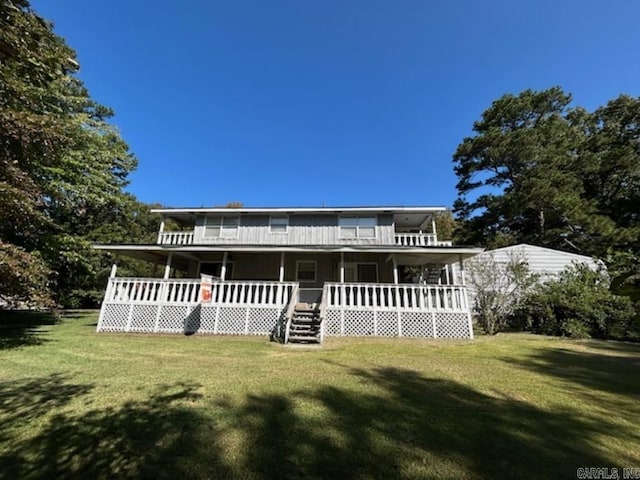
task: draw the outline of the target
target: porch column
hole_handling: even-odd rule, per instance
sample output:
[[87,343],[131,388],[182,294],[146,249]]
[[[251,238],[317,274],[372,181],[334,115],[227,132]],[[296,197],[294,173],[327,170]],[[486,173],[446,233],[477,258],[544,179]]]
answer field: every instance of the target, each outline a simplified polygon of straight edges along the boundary
[[447,286],[452,284],[451,280],[452,276],[451,274],[452,264],[447,264],[445,268],[445,276]]
[[223,258],[221,268],[220,277],[221,281],[224,281],[226,277],[226,268],[228,256],[228,252],[225,251],[223,254]]
[[280,256],[279,275],[279,282],[283,282],[284,281],[285,267],[285,253],[281,252]]
[[159,244],[163,243],[162,242],[162,235],[164,231],[165,225],[165,219],[163,216],[160,225],[157,242]]
[[466,285],[465,273],[464,268],[462,255],[460,254],[459,253],[459,258],[460,276],[460,280],[462,285]]
[[394,284],[398,284],[398,268],[396,259],[395,255],[392,256],[393,266],[393,274]]
[[345,281],[345,267],[344,256],[344,252],[340,252],[340,262],[339,271],[340,279],[340,283],[344,283]]
[[174,253],[169,253],[165,266],[164,272],[163,279],[169,279],[170,272],[173,254]]

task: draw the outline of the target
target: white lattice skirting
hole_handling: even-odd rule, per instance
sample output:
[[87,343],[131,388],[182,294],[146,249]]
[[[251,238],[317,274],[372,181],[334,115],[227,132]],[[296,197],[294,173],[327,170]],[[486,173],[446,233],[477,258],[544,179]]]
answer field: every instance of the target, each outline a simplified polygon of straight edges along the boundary
[[192,334],[270,335],[284,314],[285,307],[269,306],[238,305],[228,306],[224,305],[176,304],[167,305],[159,304],[147,304],[117,303],[105,303],[102,308],[97,328],[98,332],[136,332],[153,333]]
[[325,331],[327,336],[388,336],[440,338],[473,338],[470,314],[463,312],[435,312],[361,309],[328,309],[325,318]]

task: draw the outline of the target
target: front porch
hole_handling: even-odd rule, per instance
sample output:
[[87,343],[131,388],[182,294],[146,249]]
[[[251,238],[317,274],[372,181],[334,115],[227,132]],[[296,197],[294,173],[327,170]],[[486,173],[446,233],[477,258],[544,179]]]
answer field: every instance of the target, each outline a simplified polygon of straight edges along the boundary
[[115,278],[109,280],[98,323],[98,332],[129,332],[193,334],[271,335],[287,340],[296,308],[300,301],[308,302],[318,314],[319,322],[318,339],[320,343],[325,336],[382,336],[450,338],[473,338],[466,291],[463,285],[436,285],[326,282],[322,289],[303,289],[298,282],[238,281],[213,282],[210,301],[202,301],[200,279]]

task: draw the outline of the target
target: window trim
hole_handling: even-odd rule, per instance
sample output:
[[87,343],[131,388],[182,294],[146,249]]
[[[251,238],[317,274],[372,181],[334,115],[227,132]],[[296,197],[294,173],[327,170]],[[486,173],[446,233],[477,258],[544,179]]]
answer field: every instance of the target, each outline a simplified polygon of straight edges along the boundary
[[[315,260],[296,260],[296,281],[300,283],[316,283],[317,281],[317,261]],[[300,279],[299,276],[299,268],[301,263],[312,263],[314,267],[314,278],[312,279]]]
[[[281,235],[286,234],[288,233],[289,221],[289,216],[275,216],[271,215],[270,217],[269,215],[269,234]],[[280,219],[284,220],[284,227],[285,227],[284,231],[274,231],[272,230],[273,224],[273,220],[275,219]]]
[[[366,239],[373,239],[377,238],[377,233],[378,219],[377,215],[370,216],[368,215],[366,216],[340,216],[338,220],[339,234],[339,239],[343,240]],[[343,235],[343,228],[356,228],[356,233],[354,237],[351,237]],[[363,236],[360,231],[361,228],[373,228],[373,236]],[[360,219],[373,219],[373,226],[360,226]],[[355,220],[354,225],[341,225],[342,221],[347,219],[351,220]]]
[[[241,222],[240,216],[221,215],[219,216],[205,216],[203,224],[203,233],[202,237],[208,239],[234,239],[238,238],[239,234],[239,230]],[[235,236],[225,236],[222,234],[224,227],[224,219],[232,219],[237,220],[237,224],[235,228]],[[217,226],[219,229],[219,235],[207,235],[207,226]],[[219,220],[218,224],[209,222],[214,219],[218,219]]]

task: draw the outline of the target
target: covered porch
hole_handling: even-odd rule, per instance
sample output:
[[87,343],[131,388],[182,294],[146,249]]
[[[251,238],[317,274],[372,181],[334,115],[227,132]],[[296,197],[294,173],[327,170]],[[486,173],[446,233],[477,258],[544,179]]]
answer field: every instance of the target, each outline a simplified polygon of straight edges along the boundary
[[[442,248],[428,256],[424,252],[354,251],[285,251],[255,252],[242,250],[190,252],[166,250],[150,254],[144,251],[144,256],[164,265],[162,278],[117,278],[117,266],[113,267],[108,283],[98,325],[98,331],[234,334],[279,334],[287,330],[296,306],[304,304],[318,313],[320,320],[320,340],[326,335],[445,337],[472,338],[471,325],[462,262],[465,253]],[[207,301],[203,301],[201,274],[212,275],[211,294]]]

